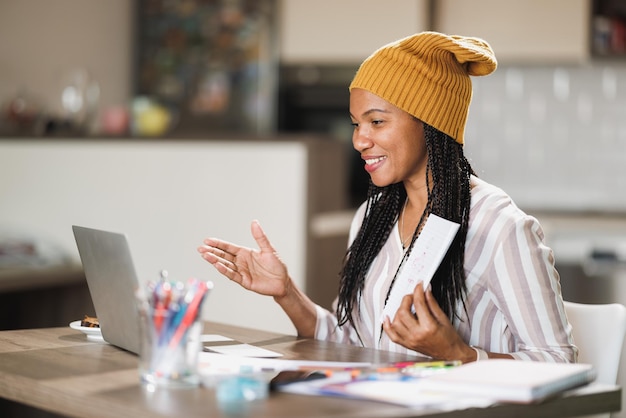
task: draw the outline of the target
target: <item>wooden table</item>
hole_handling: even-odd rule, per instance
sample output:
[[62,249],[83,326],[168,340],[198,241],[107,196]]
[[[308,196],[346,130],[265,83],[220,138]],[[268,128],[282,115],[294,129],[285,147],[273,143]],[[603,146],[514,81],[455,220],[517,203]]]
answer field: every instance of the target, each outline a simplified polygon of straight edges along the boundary
[[[67,327],[5,331],[0,332],[0,397],[61,415],[80,417],[154,417],[161,416],[184,417],[228,417],[229,413],[220,409],[213,389],[207,388],[169,390],[158,388],[152,392],[138,381],[138,357],[108,344],[87,341],[84,335]],[[564,417],[620,410],[621,392],[620,387],[591,385],[537,405],[497,405],[492,407],[449,412],[413,410],[399,406],[380,403],[336,398],[273,393],[266,399],[243,404],[237,416],[264,417],[343,417],[451,417]],[[284,353],[286,359],[383,362],[407,359],[397,354],[307,339],[213,323],[205,323],[205,332],[222,335]]]

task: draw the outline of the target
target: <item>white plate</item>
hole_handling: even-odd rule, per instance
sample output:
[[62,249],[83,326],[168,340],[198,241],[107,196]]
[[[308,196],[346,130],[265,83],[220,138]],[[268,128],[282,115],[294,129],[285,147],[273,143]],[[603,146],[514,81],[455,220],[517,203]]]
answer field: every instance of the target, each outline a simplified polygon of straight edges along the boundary
[[77,330],[86,334],[88,340],[98,342],[103,342],[104,340],[101,333],[101,329],[98,327],[87,327],[81,326],[81,320],[77,320],[70,323],[69,325],[71,329]]

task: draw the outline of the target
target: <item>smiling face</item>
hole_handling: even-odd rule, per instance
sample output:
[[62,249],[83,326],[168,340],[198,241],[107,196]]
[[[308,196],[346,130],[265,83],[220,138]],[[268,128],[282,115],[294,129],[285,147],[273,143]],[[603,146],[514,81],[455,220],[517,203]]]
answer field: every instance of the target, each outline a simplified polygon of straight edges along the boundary
[[370,174],[372,181],[376,186],[381,187],[400,182],[404,182],[408,190],[412,185],[416,188],[421,188],[425,183],[425,174],[427,162],[427,154],[424,134],[423,123],[412,116],[383,99],[363,89],[353,88],[350,94],[350,113],[354,129],[352,140],[354,148],[358,151],[365,162],[365,170]]

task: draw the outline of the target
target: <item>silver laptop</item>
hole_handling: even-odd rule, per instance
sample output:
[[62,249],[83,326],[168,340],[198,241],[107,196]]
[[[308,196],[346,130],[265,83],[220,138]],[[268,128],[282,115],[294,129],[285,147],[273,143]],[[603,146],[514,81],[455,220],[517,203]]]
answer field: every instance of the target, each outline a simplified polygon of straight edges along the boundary
[[72,227],[92,300],[100,326],[103,338],[106,342],[131,352],[138,354],[140,345],[139,318],[135,296],[139,283],[132,260],[127,238],[124,234],[83,227],[74,225]]

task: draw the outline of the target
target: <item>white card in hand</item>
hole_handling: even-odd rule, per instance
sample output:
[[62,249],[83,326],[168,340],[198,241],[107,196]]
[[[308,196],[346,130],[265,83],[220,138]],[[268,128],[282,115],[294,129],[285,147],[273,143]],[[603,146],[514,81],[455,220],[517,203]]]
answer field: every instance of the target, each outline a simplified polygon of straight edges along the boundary
[[392,321],[404,296],[412,293],[419,282],[423,282],[426,289],[458,231],[460,225],[435,215],[430,214],[418,238],[415,242],[410,254],[397,276],[384,309],[382,318],[389,317]]

